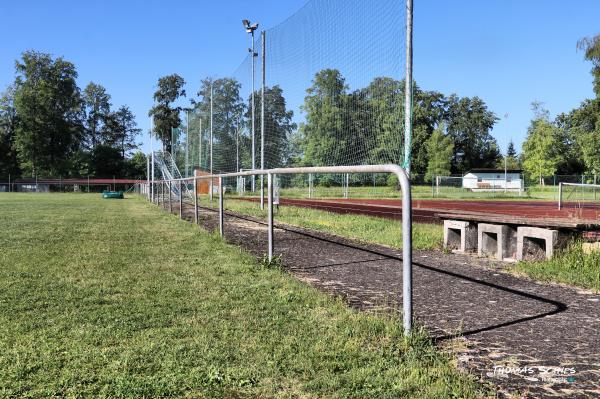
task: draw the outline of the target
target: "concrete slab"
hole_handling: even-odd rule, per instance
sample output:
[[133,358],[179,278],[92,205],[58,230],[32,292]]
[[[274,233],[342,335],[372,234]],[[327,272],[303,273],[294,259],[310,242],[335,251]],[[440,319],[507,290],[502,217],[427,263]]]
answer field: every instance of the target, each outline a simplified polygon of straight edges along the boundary
[[558,230],[547,229],[535,227],[519,226],[517,229],[517,260],[532,260],[549,259],[553,257],[554,251],[558,243]]
[[452,220],[444,220],[444,248],[453,250],[464,253],[476,251],[477,237],[477,229],[474,223],[466,221]]
[[506,225],[482,223],[478,223],[478,256],[489,256],[498,260],[513,259],[516,257],[516,230]]

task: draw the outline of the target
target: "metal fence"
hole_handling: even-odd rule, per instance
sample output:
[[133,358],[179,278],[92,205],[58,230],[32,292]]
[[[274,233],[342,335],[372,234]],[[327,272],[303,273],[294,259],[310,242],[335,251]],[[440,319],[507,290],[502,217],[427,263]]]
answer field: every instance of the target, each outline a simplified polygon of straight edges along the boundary
[[592,203],[600,201],[600,185],[596,184],[574,183],[570,183],[560,182],[558,187],[558,210],[562,209],[566,202],[569,201],[575,203],[579,206],[582,206],[588,203]]
[[114,191],[118,190],[125,191],[129,190],[142,180],[140,179],[102,178],[96,178],[90,177],[67,178],[59,177],[40,177],[11,179],[10,177],[0,180],[0,192],[19,192],[38,193],[61,192],[81,192],[86,193],[97,192],[101,192],[105,190],[110,190]]
[[[175,200],[179,202],[179,214],[182,219],[184,199],[188,195],[182,187],[192,184],[194,190],[190,190],[194,208],[194,222],[199,223],[198,182],[208,179],[218,192],[218,208],[219,230],[220,235],[224,236],[224,180],[231,178],[248,177],[267,176],[267,210],[268,232],[267,255],[270,262],[273,258],[275,237],[273,208],[274,196],[274,181],[277,176],[289,176],[323,174],[331,174],[348,175],[358,173],[383,173],[395,175],[402,194],[402,252],[403,274],[403,321],[405,333],[410,333],[412,326],[412,220],[411,187],[409,179],[404,169],[396,165],[389,164],[385,165],[370,165],[315,167],[281,168],[189,177],[174,179],[154,180],[144,183],[139,183],[138,192],[144,193],[151,202],[158,204],[162,196],[167,192],[169,200],[169,209],[172,213],[172,199],[174,194]],[[211,194],[213,190],[211,186]]]

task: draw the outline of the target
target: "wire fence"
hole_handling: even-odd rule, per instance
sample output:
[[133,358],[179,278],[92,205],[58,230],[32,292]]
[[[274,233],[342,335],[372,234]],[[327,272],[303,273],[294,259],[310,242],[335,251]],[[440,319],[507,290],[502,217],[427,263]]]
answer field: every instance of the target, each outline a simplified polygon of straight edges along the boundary
[[[248,23],[248,52],[241,64],[231,72],[202,80],[198,93],[199,99],[185,115],[183,125],[173,130],[173,156],[182,176],[192,176],[194,169],[216,173],[296,166],[321,166],[402,163],[403,157],[405,91],[403,77],[405,70],[405,34],[406,8],[404,3],[394,0],[380,0],[376,5],[360,0],[349,0],[342,3],[328,0],[312,0],[279,25],[259,33]],[[250,192],[256,189],[253,178],[247,178]]]
[[10,192],[21,193],[53,193],[62,192],[91,193],[97,193],[105,191],[130,191],[136,184],[147,180],[146,177],[138,179],[104,178],[98,178],[90,176],[76,178],[48,177],[42,177],[11,179],[0,179],[0,193],[6,193]]

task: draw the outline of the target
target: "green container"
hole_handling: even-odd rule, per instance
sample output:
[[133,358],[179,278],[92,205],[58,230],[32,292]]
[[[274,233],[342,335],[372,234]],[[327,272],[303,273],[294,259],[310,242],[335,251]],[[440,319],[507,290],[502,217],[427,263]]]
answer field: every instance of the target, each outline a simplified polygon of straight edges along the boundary
[[123,199],[124,197],[123,191],[105,191],[102,193],[102,197],[105,199]]

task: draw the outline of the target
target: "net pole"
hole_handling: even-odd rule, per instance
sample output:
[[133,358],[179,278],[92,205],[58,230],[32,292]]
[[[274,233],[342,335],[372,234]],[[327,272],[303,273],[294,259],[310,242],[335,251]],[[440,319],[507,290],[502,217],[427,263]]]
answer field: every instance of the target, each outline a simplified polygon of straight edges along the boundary
[[[251,32],[251,119],[252,117],[251,124],[252,148],[252,169],[255,170],[256,169],[255,160],[256,162],[255,149],[255,97],[254,99],[255,83],[254,79],[255,73],[255,63],[254,59],[255,57],[254,34],[254,29]],[[255,191],[255,175],[252,175],[251,187],[253,194]]]
[[188,168],[189,162],[189,110],[186,110],[186,133],[185,154],[185,177],[189,177],[189,166]]
[[[213,175],[213,83],[211,79],[210,94],[210,141],[209,145],[210,147],[210,174]],[[211,177],[210,182],[210,191],[209,196],[211,203],[213,200],[213,180]]]
[[[265,31],[261,31],[262,58],[262,71],[261,94],[261,170],[264,170],[265,166],[264,164],[265,160],[264,158],[265,144],[265,96],[266,74],[266,67],[265,63],[266,59],[266,52],[265,48],[266,40],[266,35]],[[264,210],[264,177],[261,173],[260,180],[260,194],[261,210]]]
[[[150,181],[150,156],[147,156],[147,176],[146,174],[147,180],[147,188],[149,187]],[[89,192],[89,175],[88,177],[88,194]],[[149,196],[149,192],[146,192],[148,199],[150,198]]]
[[152,116],[151,118],[150,138],[151,156],[151,194],[150,192],[151,201],[154,202],[154,163],[155,165],[154,158],[154,153],[153,146],[154,148],[153,139],[153,134],[152,136],[154,122]]
[[405,126],[404,149],[404,161],[403,165],[409,177],[410,175],[410,156],[412,132],[412,76],[413,58],[412,43],[413,35],[412,31],[413,19],[413,0],[406,0],[406,66],[405,89]]
[[560,210],[562,207],[562,182],[559,182],[558,197],[558,209]]

